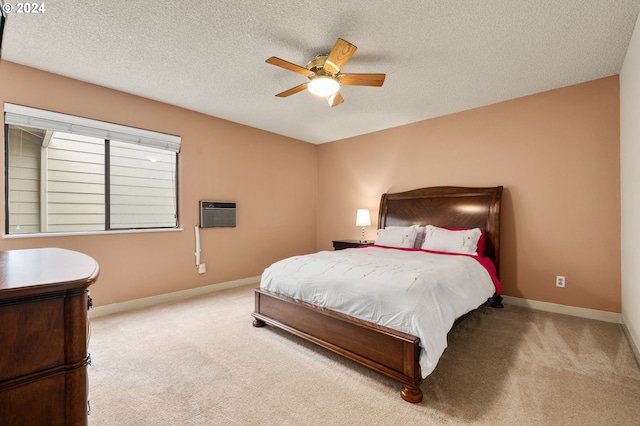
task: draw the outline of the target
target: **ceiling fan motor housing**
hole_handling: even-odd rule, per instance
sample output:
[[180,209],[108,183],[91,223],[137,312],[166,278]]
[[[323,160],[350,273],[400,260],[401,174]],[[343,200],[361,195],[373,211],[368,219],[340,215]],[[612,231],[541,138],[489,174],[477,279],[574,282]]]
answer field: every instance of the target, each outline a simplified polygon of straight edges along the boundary
[[328,56],[326,53],[321,55],[317,55],[315,58],[308,62],[307,67],[313,74],[310,74],[307,76],[311,79],[321,76],[327,76],[335,78],[335,75],[325,70],[324,66]]

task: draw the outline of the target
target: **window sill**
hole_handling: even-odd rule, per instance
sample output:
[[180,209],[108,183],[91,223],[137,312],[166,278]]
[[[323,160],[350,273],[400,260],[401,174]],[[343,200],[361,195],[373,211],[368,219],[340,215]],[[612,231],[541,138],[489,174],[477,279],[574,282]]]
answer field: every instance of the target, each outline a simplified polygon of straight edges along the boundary
[[152,233],[167,232],[179,232],[184,230],[181,228],[160,228],[156,229],[129,229],[123,230],[101,231],[90,231],[68,232],[60,232],[28,234],[4,234],[2,239],[16,239],[29,238],[50,237],[73,236],[88,236],[103,235],[126,234]]

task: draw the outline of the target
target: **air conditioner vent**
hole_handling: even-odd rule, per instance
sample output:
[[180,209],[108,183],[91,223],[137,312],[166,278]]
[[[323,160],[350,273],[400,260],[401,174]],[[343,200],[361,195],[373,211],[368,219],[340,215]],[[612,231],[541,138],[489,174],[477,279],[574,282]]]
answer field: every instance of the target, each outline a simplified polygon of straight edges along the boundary
[[237,207],[235,202],[217,201],[206,201],[200,200],[200,228],[223,227],[236,227],[237,214],[236,216]]

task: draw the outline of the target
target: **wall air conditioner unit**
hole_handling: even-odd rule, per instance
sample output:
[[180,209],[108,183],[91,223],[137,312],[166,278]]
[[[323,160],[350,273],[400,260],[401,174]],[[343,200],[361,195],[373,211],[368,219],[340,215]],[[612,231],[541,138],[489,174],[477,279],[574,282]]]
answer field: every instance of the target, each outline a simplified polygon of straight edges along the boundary
[[236,227],[236,202],[210,201],[206,201],[200,200],[200,228],[225,227]]

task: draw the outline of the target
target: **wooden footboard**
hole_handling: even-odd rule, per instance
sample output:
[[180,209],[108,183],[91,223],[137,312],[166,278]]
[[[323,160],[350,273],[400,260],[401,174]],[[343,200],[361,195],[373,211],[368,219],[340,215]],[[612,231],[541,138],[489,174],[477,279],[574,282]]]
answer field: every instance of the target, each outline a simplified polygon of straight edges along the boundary
[[260,328],[266,324],[280,328],[399,381],[405,385],[401,391],[402,398],[409,402],[416,403],[422,401],[423,395],[419,387],[422,380],[419,363],[420,346],[418,337],[332,311],[261,289],[255,289],[255,312],[251,315],[255,318],[253,325]]

